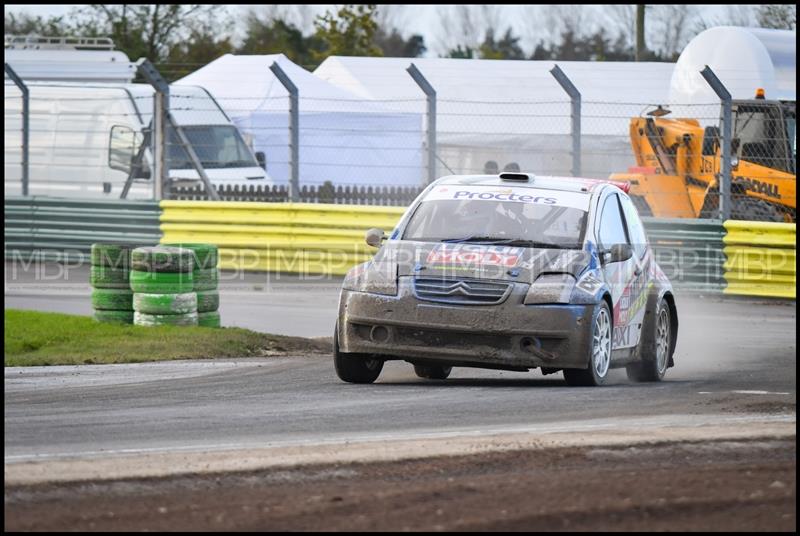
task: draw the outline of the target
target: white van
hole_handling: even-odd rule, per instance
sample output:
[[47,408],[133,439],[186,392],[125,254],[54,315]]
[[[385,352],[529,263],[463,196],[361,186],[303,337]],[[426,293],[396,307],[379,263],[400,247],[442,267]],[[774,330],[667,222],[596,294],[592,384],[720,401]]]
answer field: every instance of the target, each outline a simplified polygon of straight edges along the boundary
[[[29,88],[29,194],[65,197],[96,197],[119,198],[130,174],[133,180],[127,198],[153,198],[152,157],[146,134],[152,121],[154,89],[148,84],[130,83],[137,71],[124,53],[114,50],[111,40],[100,38],[40,38],[6,36],[5,60]],[[170,112],[192,145],[212,183],[216,185],[271,185],[263,153],[254,154],[236,127],[210,94],[202,87],[172,85],[170,89]],[[22,191],[22,96],[16,85],[6,75],[4,93],[4,127],[5,195],[20,195]],[[170,185],[203,184],[173,130],[167,142]],[[141,150],[141,164],[131,172],[132,163]]]
[[[129,174],[131,163],[145,137],[144,132],[150,125],[153,112],[153,88],[146,84],[91,84],[27,82],[30,94],[29,143],[29,194],[36,195],[79,197],[119,197]],[[185,133],[202,163],[205,171],[213,184],[273,184],[234,125],[205,90],[199,87],[171,86],[171,114]],[[5,86],[4,142],[5,178],[5,195],[21,195],[22,100],[19,88],[7,82]],[[199,181],[199,176],[174,133],[169,142],[170,181]],[[143,162],[127,198],[152,198],[153,182],[150,177],[152,153],[146,148]]]

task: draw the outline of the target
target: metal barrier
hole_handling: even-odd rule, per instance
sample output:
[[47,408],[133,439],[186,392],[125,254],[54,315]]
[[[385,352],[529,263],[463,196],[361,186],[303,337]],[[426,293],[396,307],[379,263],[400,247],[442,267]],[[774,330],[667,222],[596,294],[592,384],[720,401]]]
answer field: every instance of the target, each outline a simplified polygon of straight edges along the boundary
[[364,243],[364,232],[372,226],[389,230],[394,227],[405,209],[401,207],[356,206],[304,203],[212,202],[198,201],[162,201],[161,229],[163,233],[162,242],[205,242],[217,244],[220,249],[220,268],[329,275],[343,275],[354,265],[370,259],[375,250]]
[[720,220],[642,218],[657,261],[676,289],[718,292],[724,288],[725,284],[722,267],[725,260],[723,249],[723,238],[726,232]]
[[6,197],[4,205],[4,246],[6,259],[27,262],[34,260],[80,261],[88,260],[91,244],[97,242],[120,243],[131,243],[144,245],[157,244],[159,240],[159,207],[155,201],[110,201],[33,197]]
[[796,224],[790,224],[740,221],[726,221],[724,225],[727,233],[724,239],[726,260],[724,264],[724,277],[728,284],[723,293],[730,294],[775,297],[796,299]]

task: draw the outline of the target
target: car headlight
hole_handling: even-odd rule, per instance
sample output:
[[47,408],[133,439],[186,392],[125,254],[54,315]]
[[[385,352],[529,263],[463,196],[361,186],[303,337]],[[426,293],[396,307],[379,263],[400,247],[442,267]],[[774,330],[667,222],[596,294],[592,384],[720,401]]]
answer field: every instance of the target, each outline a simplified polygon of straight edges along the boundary
[[570,303],[570,298],[576,282],[575,278],[570,274],[563,273],[561,274],[546,274],[539,276],[530,287],[524,299],[524,304],[565,304]]
[[393,262],[382,262],[368,261],[352,268],[346,275],[343,282],[343,289],[347,290],[385,295],[396,296],[398,291],[397,284],[397,264]]

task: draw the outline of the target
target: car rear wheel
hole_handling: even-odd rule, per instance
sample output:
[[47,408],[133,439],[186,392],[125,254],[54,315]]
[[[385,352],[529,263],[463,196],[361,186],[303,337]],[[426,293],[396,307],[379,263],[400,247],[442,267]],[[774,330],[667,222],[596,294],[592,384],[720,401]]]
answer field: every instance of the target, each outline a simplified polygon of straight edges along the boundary
[[665,374],[670,358],[672,346],[672,332],[671,313],[669,304],[663,298],[659,303],[656,313],[655,332],[652,340],[647,343],[643,349],[642,360],[626,366],[626,371],[629,379],[638,382],[648,382],[661,381]]
[[606,302],[602,301],[597,307],[593,320],[589,365],[587,369],[563,369],[564,377],[567,383],[572,386],[598,386],[603,384],[607,378],[611,358],[612,340],[612,322],[609,308]]
[[367,354],[361,354],[340,352],[338,338],[338,324],[335,329],[333,345],[334,363],[336,372],[339,378],[345,382],[362,384],[369,383],[373,383],[381,373],[384,361]]
[[414,365],[414,370],[417,376],[421,378],[428,379],[444,380],[449,376],[453,367],[436,365]]

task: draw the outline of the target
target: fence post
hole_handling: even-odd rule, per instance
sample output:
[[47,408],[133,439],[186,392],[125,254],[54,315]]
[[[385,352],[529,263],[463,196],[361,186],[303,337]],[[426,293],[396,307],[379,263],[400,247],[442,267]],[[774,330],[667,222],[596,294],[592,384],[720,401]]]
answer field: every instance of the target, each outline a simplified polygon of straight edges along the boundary
[[22,177],[22,196],[29,196],[29,118],[30,114],[29,105],[29,90],[22,80],[8,63],[4,63],[4,71],[20,90],[22,94]]
[[437,148],[436,133],[436,117],[437,113],[436,108],[436,92],[433,87],[415,65],[412,62],[406,70],[426,95],[427,105],[427,133],[428,155],[428,181],[422,185],[432,183],[436,178],[436,152]]
[[291,202],[299,202],[299,107],[298,88],[286,74],[276,61],[269,68],[289,93],[290,99],[289,113],[290,119],[290,163],[289,196]]
[[571,126],[572,148],[572,176],[581,176],[581,94],[564,72],[563,72],[557,64],[549,71],[571,99]]
[[154,199],[158,201],[168,196],[168,184],[169,172],[167,158],[168,130],[169,96],[169,85],[150,61],[145,58],[141,58],[136,62],[137,72],[155,89],[151,140],[152,140],[154,191]]
[[721,179],[719,185],[720,192],[719,217],[724,221],[730,219],[731,209],[732,135],[732,97],[730,93],[707,64],[700,73],[721,100],[722,114],[722,123],[721,144],[722,152]]

